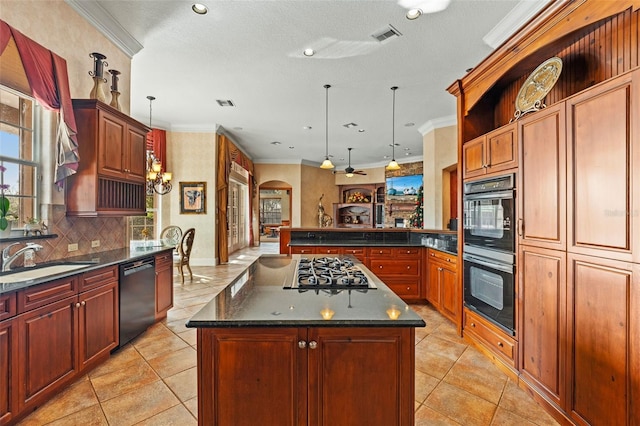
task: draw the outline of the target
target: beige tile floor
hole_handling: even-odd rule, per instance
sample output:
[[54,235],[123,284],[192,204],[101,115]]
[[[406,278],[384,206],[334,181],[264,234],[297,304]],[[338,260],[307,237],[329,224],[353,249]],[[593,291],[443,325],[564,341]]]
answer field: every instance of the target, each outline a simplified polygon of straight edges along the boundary
[[[195,330],[185,328],[185,322],[261,253],[277,253],[278,244],[263,244],[258,248],[249,248],[231,256],[230,264],[213,267],[194,267],[194,281],[181,286],[178,274],[174,276],[174,307],[169,311],[167,319],[154,325],[142,335],[113,354],[109,360],[78,380],[20,423],[20,425],[197,425],[197,408]],[[416,330],[415,410],[415,425],[555,425],[558,424],[529,397],[482,355],[456,335],[454,326],[427,305],[414,305],[414,309],[425,319],[427,326]]]

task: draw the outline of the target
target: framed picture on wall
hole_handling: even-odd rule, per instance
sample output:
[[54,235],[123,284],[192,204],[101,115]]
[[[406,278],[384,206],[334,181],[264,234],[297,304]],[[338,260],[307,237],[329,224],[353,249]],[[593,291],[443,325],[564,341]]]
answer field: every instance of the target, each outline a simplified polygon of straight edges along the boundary
[[206,182],[180,182],[180,214],[206,214]]

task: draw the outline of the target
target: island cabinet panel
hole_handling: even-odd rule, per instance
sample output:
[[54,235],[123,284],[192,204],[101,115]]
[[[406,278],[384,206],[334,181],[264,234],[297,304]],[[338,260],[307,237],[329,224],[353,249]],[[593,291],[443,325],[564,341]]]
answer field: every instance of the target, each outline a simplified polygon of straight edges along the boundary
[[517,199],[518,203],[518,225],[519,243],[561,250],[566,249],[566,160],[565,103],[560,103],[521,119],[518,126],[521,156]]
[[198,328],[198,424],[203,425],[236,426],[261,424],[270,425],[321,425],[362,424],[413,425],[414,345],[414,328],[320,328]]
[[294,328],[247,328],[219,329],[198,329],[198,421],[200,425],[237,426],[252,426],[257,424],[290,426],[307,424],[307,346],[301,348],[299,342],[306,342],[306,330]]
[[290,254],[315,254],[315,247],[309,246],[291,246],[290,249]]
[[155,281],[156,285],[155,316],[156,320],[166,317],[167,313],[173,306],[173,258],[171,252],[168,252],[155,256]]
[[10,293],[0,294],[0,320],[5,320],[3,319],[9,318],[16,315],[17,311],[17,297],[15,292]]
[[18,329],[18,322],[14,317],[0,322],[0,420],[0,424],[6,424],[14,418],[17,414],[19,405],[18,392]]
[[315,254],[328,256],[332,256],[344,254],[344,250],[342,247],[332,246],[318,246],[316,247],[315,248]]
[[519,336],[521,377],[560,407],[565,394],[566,358],[566,278],[566,252],[534,247],[521,246],[519,257],[519,289],[520,323]]
[[410,301],[418,301],[421,297],[421,252],[422,248],[414,247],[373,247],[368,249],[368,257],[366,262],[366,266],[391,289],[405,300]]
[[636,71],[611,80],[572,98],[567,101],[568,117],[568,154],[569,160],[568,203],[569,235],[568,248],[569,252],[595,255],[629,261],[640,262],[639,233],[640,201],[638,183],[638,175],[640,168],[640,133],[637,128],[638,123],[640,95],[640,72]]
[[366,255],[366,251],[364,247],[345,247],[344,246],[343,251],[345,255],[350,255],[356,258],[362,262],[364,263],[365,261]]
[[310,328],[308,332],[309,394],[309,425],[413,425],[413,413],[414,401],[408,396],[412,394],[414,384],[413,329],[401,328],[382,329],[368,328]]
[[66,298],[33,310],[19,316],[19,347],[20,359],[18,363],[20,387],[19,392],[21,409],[28,409],[36,406],[47,398],[47,394],[53,391],[63,384],[71,380],[78,369],[77,359],[78,319],[76,304],[77,296]]
[[466,143],[462,147],[463,154],[464,176],[464,180],[486,175],[490,175],[519,167],[518,166],[517,145],[514,124],[510,124]]
[[640,266],[636,264],[574,254],[568,254],[568,340],[569,344],[568,363],[568,394],[566,402],[566,411],[577,424],[600,424],[605,418],[608,425],[638,424],[640,417],[636,407],[639,395],[638,367],[640,358],[638,350],[639,326],[640,280],[638,274]]

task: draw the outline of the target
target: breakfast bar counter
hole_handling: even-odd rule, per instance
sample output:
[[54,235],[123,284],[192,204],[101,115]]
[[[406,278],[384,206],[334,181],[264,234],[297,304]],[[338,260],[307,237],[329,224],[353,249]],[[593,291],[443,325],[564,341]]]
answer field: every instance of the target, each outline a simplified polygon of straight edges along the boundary
[[414,328],[426,326],[424,321],[380,280],[355,259],[347,258],[366,276],[365,285],[320,283],[315,285],[299,277],[304,256],[263,255],[188,321],[186,327],[197,328],[198,376],[198,420],[200,425],[235,425],[274,424],[283,425],[360,424],[414,425]]

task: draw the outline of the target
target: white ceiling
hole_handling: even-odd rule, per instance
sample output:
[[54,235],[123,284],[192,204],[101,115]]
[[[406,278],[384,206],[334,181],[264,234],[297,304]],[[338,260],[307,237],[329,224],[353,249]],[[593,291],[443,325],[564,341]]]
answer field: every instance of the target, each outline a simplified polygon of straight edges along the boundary
[[[152,115],[154,126],[174,131],[214,131],[218,125],[257,163],[320,163],[325,155],[325,84],[329,84],[329,152],[338,169],[346,168],[348,147],[352,147],[352,165],[359,167],[381,166],[390,160],[392,134],[392,86],[397,86],[395,121],[395,157],[401,163],[422,158],[422,134],[431,128],[455,123],[456,99],[444,90],[494,50],[482,40],[495,27],[498,32],[513,31],[546,2],[527,0],[453,0],[444,12],[423,15],[413,22],[405,18],[405,10],[393,0],[281,0],[245,1],[199,0],[210,8],[207,15],[195,15],[189,1],[101,0],[66,0],[71,5],[132,54],[131,115],[144,123],[149,122],[149,95],[155,96]],[[380,44],[371,35],[391,24],[403,35]],[[301,52],[309,46],[317,50],[315,57],[304,57]],[[217,99],[234,101],[235,107],[219,107]],[[345,128],[345,123],[356,123],[357,127]],[[516,11],[525,11],[524,19]]]

